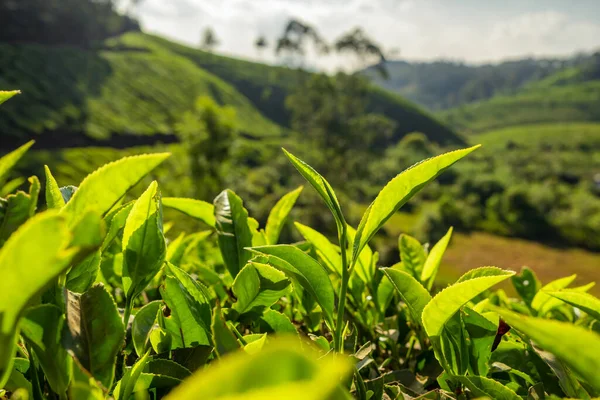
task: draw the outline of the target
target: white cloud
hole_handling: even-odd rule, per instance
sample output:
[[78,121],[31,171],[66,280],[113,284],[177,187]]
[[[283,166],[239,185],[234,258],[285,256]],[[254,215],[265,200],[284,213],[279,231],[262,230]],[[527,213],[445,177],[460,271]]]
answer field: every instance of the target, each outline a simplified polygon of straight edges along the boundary
[[[466,2],[460,5],[442,0],[191,0],[145,0],[139,13],[145,29],[194,45],[198,44],[201,30],[211,25],[222,43],[218,51],[248,58],[259,58],[253,43],[259,35],[265,35],[271,45],[280,34],[289,17],[298,17],[316,27],[327,40],[332,40],[356,26],[360,26],[386,49],[398,48],[403,59],[427,59],[444,58],[461,59],[471,62],[497,61],[503,58],[527,55],[564,55],[579,50],[591,50],[600,45],[600,21],[582,19],[563,11],[543,8],[544,2],[540,2],[539,10],[522,10],[517,7],[498,15],[484,5],[470,5]],[[317,58],[312,52],[307,58],[307,64],[330,70],[345,66],[345,69],[356,67],[357,63],[348,58],[335,55]],[[267,49],[259,59],[269,62],[276,62],[272,49]]]

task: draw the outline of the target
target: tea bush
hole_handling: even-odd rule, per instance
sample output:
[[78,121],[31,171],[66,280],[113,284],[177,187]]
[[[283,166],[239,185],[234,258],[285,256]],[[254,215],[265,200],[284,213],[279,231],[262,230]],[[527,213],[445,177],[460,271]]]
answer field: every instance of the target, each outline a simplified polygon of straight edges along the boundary
[[[146,399],[461,399],[485,397],[495,399],[589,398],[600,395],[600,300],[585,292],[594,284],[569,289],[575,275],[542,285],[530,268],[518,273],[489,266],[471,270],[439,293],[434,281],[453,232],[451,228],[434,246],[424,245],[411,236],[401,235],[398,242],[401,263],[383,268],[369,243],[386,221],[425,185],[474,150],[477,146],[429,158],[400,173],[379,192],[356,229],[348,224],[333,188],[317,171],[284,149],[286,157],[328,206],[336,226],[337,242],[298,221],[293,224],[306,241],[279,245],[280,232],[303,188],[288,193],[275,204],[264,227],[248,215],[241,198],[231,190],[223,190],[212,203],[188,198],[161,197],[159,182],[153,181],[138,198],[125,202],[126,193],[169,156],[168,152],[129,157],[105,165],[85,178],[78,187],[58,185],[49,168],[45,168],[45,206],[38,206],[39,179],[29,178],[29,192],[17,191],[0,199],[0,273],[2,277],[0,316],[0,397],[15,399]],[[206,230],[170,236],[170,224],[163,221],[163,207],[174,209],[205,224]],[[5,194],[20,185],[5,181],[9,171],[30,146],[30,142],[0,159],[0,186]],[[510,279],[518,296],[510,299],[503,290],[489,291],[497,284]],[[0,92],[0,103],[17,93]]]

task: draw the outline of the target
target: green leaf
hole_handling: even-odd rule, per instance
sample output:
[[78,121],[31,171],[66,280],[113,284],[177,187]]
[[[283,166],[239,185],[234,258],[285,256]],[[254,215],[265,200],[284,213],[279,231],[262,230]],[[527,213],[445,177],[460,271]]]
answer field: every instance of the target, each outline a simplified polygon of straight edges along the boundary
[[514,275],[511,279],[514,287],[517,292],[528,306],[530,306],[536,294],[541,288],[541,284],[536,275],[534,271],[527,267],[523,267],[519,275]]
[[152,358],[147,364],[144,369],[144,372],[153,374],[158,375],[167,376],[182,380],[190,376],[191,372],[183,366],[175,362],[170,360],[157,358]]
[[300,173],[313,187],[324,201],[329,209],[332,213],[336,222],[338,233],[345,232],[346,222],[342,212],[341,207],[333,189],[326,179],[310,166],[284,149],[282,149],[285,154],[292,164]]
[[441,262],[443,256],[446,250],[452,235],[453,230],[452,226],[445,235],[433,246],[428,255],[424,264],[420,279],[427,289],[430,290],[437,275]]
[[79,294],[67,291],[66,302],[67,333],[63,338],[63,346],[78,360],[79,364],[107,389],[111,387],[114,379],[116,358],[123,344],[125,335],[125,328],[113,298],[102,284],[96,284],[85,293]]
[[468,335],[469,341],[468,340],[470,373],[474,375],[487,376],[489,369],[489,362],[492,352],[492,348],[498,329],[498,323],[494,324],[482,315],[471,309],[465,307],[461,313],[461,318],[465,329]]
[[[369,246],[365,246],[361,252],[356,263],[354,264],[355,266],[356,273],[361,280],[366,284],[370,284],[373,279],[375,275],[376,267],[376,260],[374,260],[374,254],[372,250]],[[356,234],[356,230],[348,224],[347,229],[348,243],[352,243],[354,239]],[[353,285],[353,281],[351,279],[350,283],[351,287]]]
[[224,360],[194,374],[171,392],[165,399],[189,400],[197,399],[200,394],[203,398],[237,400],[280,399],[307,400],[342,399],[348,398],[348,394],[340,391],[339,384],[351,374],[352,366],[346,358],[329,356],[318,359],[320,354],[309,345],[301,347],[299,341],[283,338],[267,344],[260,352],[253,354],[238,352],[229,356]]
[[285,195],[275,204],[268,217],[265,229],[267,240],[267,244],[277,244],[282,229],[292,208],[303,189],[303,187],[301,186],[293,191]]
[[46,204],[49,209],[62,208],[65,204],[65,202],[59,187],[48,166],[44,164],[45,178],[46,182],[45,189],[45,194]]
[[161,295],[169,310],[159,315],[159,323],[172,337],[172,349],[188,348],[200,345],[211,345],[210,335],[211,309],[207,294],[200,284],[184,271],[177,267],[167,264],[168,268],[165,271],[164,281],[160,288]]
[[214,206],[207,202],[199,200],[183,198],[166,197],[162,199],[163,206],[174,209],[203,222],[209,226],[214,228],[216,224]]
[[535,310],[539,312],[546,302],[552,299],[552,297],[546,293],[566,288],[568,286],[576,279],[577,275],[573,273],[573,275],[555,280],[549,283],[542,287],[542,289],[537,292],[531,303],[531,307]]
[[[264,334],[259,334],[257,339],[252,341],[248,341],[246,345],[244,347],[244,351],[245,351],[250,354],[254,354],[260,352],[264,346],[267,342],[267,335],[266,333]],[[248,335],[244,338],[247,340]]]
[[450,152],[418,163],[396,176],[384,187],[362,217],[353,246],[353,259],[356,259],[364,247],[391,216],[415,194],[449,167],[479,147],[475,146],[469,148]]
[[65,319],[61,309],[55,305],[45,304],[29,309],[26,313],[21,323],[21,334],[27,343],[34,352],[41,367],[52,390],[62,396],[66,394],[71,378],[72,359],[65,349],[61,346],[61,335]]
[[296,281],[314,297],[323,310],[326,320],[331,328],[333,325],[333,314],[335,298],[334,290],[328,275],[323,266],[311,257],[296,247],[291,245],[274,245],[272,246],[263,246],[254,248],[251,250],[265,257],[264,262],[281,271]]
[[19,94],[22,93],[18,90],[13,90],[15,91],[0,91],[0,105],[8,100],[14,96]]
[[90,255],[71,269],[67,275],[66,288],[74,292],[82,293],[89,289],[95,281],[100,268],[101,258],[100,249]]
[[594,318],[600,320],[600,299],[588,293],[569,290],[556,291],[546,292],[547,294],[583,311]]
[[0,246],[2,246],[12,233],[27,220],[33,216],[37,207],[38,196],[40,189],[40,184],[38,178],[34,176],[27,179],[30,183],[29,194],[19,190],[17,193],[8,195],[6,199],[0,199],[0,217],[2,217],[0,225]]
[[404,267],[410,271],[413,277],[420,279],[426,259],[425,252],[421,244],[417,239],[405,234],[401,234],[399,238],[398,245],[400,252],[400,257]]
[[453,285],[443,290],[432,299],[423,310],[422,320],[426,331],[430,337],[439,336],[444,325],[462,306],[478,295],[482,293],[498,283],[514,275],[514,272],[502,270],[494,267],[483,267],[471,271],[463,276]]
[[85,209],[93,209],[102,215],[106,214],[124,195],[150,172],[170,156],[170,153],[157,153],[126,157],[114,162],[105,165],[84,178],[77,190],[72,197],[60,211],[66,214],[72,223]]
[[213,311],[213,317],[211,325],[211,329],[216,353],[220,358],[227,353],[237,350],[241,347],[237,339],[228,326],[223,316],[220,305],[218,303]]
[[118,383],[115,388],[113,392],[115,396],[115,400],[125,400],[129,399],[134,391],[136,384],[144,369],[149,359],[150,350],[148,350],[131,368],[127,368],[123,377]]
[[307,226],[297,222],[294,223],[294,224],[303,237],[314,246],[316,253],[330,271],[340,276],[342,275],[342,267],[341,256],[339,252],[339,248],[333,244],[323,235],[319,232]]
[[521,400],[521,397],[519,396],[512,390],[501,383],[489,378],[482,376],[453,376],[452,379],[461,383],[471,391],[475,397],[485,397],[496,400]]
[[[15,150],[11,152],[0,158],[0,183],[5,181],[7,176],[10,171],[23,156],[28,150],[35,142],[33,140],[26,143]],[[2,101],[1,98],[1,91],[0,94],[0,105]]]
[[391,268],[383,268],[381,269],[388,278],[394,288],[399,294],[403,301],[407,306],[411,314],[412,319],[417,323],[421,324],[423,311],[426,306],[431,300],[431,296],[427,290],[411,275],[409,273]]
[[136,201],[127,218],[123,233],[122,246],[124,255],[123,274],[123,287],[126,293],[128,304],[134,298],[141,293],[159,271],[163,263],[166,252],[166,245],[162,230],[162,211],[157,184],[155,180],[142,195]]
[[589,395],[582,386],[571,371],[559,360],[551,353],[537,348],[534,346],[533,348],[536,354],[547,364],[558,379],[561,388],[567,396],[579,399],[590,399]]
[[250,313],[252,318],[259,316],[267,309],[277,302],[280,298],[291,293],[291,287],[290,282],[282,272],[266,264],[254,263],[249,263],[239,273],[233,283],[232,290],[238,301],[231,307],[241,315]]
[[162,302],[157,300],[150,302],[142,307],[135,315],[131,329],[131,333],[132,339],[136,353],[141,357],[145,352],[148,347],[150,332],[155,325],[157,320],[157,316]]
[[539,318],[529,317],[511,312],[507,310],[494,307],[493,310],[500,314],[503,320],[511,326],[526,335],[542,349],[552,353],[576,373],[588,382],[596,391],[600,391],[600,375],[596,372],[600,371],[600,335],[584,328],[567,323]]
[[214,207],[216,221],[215,225],[218,236],[219,245],[223,259],[232,277],[235,278],[238,273],[246,264],[252,255],[246,248],[252,247],[252,233],[249,227],[248,220],[248,212],[244,207],[240,197],[230,190],[226,190],[217,196],[214,202],[215,208]]
[[297,330],[287,316],[275,310],[267,309],[259,319],[259,323],[260,331],[263,332],[279,334],[298,334]]
[[26,305],[31,304],[34,298],[39,295],[54,282],[57,277],[67,269],[77,249],[68,249],[71,237],[64,218],[52,212],[44,212],[32,218],[23,225],[14,233],[0,250],[0,275],[2,279],[2,295],[3,301],[0,302],[0,388],[5,383],[11,370],[10,365],[12,361],[18,321]]
[[122,232],[125,226],[128,217],[135,203],[135,200],[124,205],[115,211],[114,214],[105,216],[105,220],[109,223],[109,229],[105,237],[101,247],[101,252],[105,252],[113,242]]
[[4,184],[2,185],[0,182],[0,197],[5,197],[10,194],[17,190],[17,189],[27,181],[24,177],[18,177],[13,179],[12,179]]

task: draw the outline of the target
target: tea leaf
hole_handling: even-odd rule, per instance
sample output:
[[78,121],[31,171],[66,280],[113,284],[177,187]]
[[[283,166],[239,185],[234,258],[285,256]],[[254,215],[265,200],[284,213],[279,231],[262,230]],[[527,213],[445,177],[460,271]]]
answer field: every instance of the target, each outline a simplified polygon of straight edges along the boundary
[[600,320],[600,299],[588,293],[569,290],[562,290],[558,291],[545,292],[549,295],[565,302],[583,311],[596,319]]
[[6,199],[0,202],[0,215],[2,218],[0,225],[0,245],[1,247],[4,243],[15,230],[33,216],[37,207],[38,196],[40,189],[40,184],[38,178],[34,176],[28,179],[30,183],[29,194],[19,190],[17,193],[8,195]]
[[61,335],[65,319],[61,309],[55,305],[45,304],[29,309],[26,313],[21,323],[21,334],[30,347],[32,348],[49,384],[53,391],[61,395],[65,395],[70,383],[71,377],[72,359],[65,349],[61,346]]
[[405,268],[409,270],[415,279],[420,279],[426,259],[425,251],[417,239],[405,234],[401,234],[399,238],[398,244],[401,260]]
[[293,191],[283,196],[276,204],[271,211],[267,220],[265,229],[267,240],[267,244],[277,244],[282,229],[292,208],[303,189],[303,187],[301,186]]
[[584,328],[568,323],[525,316],[503,309],[496,307],[492,308],[512,327],[520,331],[526,335],[544,350],[552,353],[576,373],[587,381],[596,391],[600,391],[600,375],[596,372],[600,370],[600,335]]
[[285,154],[292,164],[311,185],[325,202],[327,206],[332,213],[336,222],[338,233],[340,233],[344,231],[346,224],[339,202],[331,186],[324,177],[323,177],[309,165],[284,149],[282,149]]
[[148,347],[149,335],[157,320],[157,317],[162,301],[152,301],[140,308],[134,318],[131,329],[131,333],[132,339],[136,353],[141,357],[145,352]]
[[514,391],[501,383],[490,378],[487,378],[483,376],[454,376],[451,378],[466,386],[471,391],[475,397],[485,397],[497,400],[521,400],[521,397],[517,395]]
[[462,277],[453,285],[443,290],[434,297],[427,305],[424,309],[422,316],[423,324],[427,333],[430,337],[439,336],[444,325],[462,306],[478,295],[482,293],[498,283],[514,275],[514,272],[502,270],[494,267],[483,267],[472,271],[466,274]]
[[248,222],[248,212],[243,206],[242,200],[232,190],[226,190],[217,196],[214,202],[215,206],[214,210],[216,221],[215,227],[218,234],[218,240],[222,255],[228,270],[234,279],[238,273],[246,264],[252,255],[246,248],[252,247],[252,233],[250,230]]
[[65,205],[65,201],[58,185],[48,166],[44,164],[45,177],[46,181],[45,190],[45,194],[46,204],[49,209],[61,208]]
[[388,278],[394,288],[399,294],[402,299],[407,306],[410,312],[412,317],[415,322],[421,324],[423,311],[425,307],[432,299],[428,291],[409,273],[391,268],[383,268],[381,269]]
[[515,275],[511,278],[513,285],[518,293],[523,299],[527,305],[531,306],[531,304],[536,294],[541,288],[541,284],[537,278],[535,274],[531,269],[527,267],[523,267],[519,275]]
[[227,353],[235,351],[241,347],[236,337],[229,328],[223,316],[220,305],[218,303],[213,311],[213,317],[211,325],[211,329],[214,342],[215,350],[218,356],[221,357]]
[[537,292],[531,303],[531,307],[535,310],[539,312],[546,302],[553,298],[546,292],[551,292],[565,288],[571,284],[576,278],[576,274],[555,280],[543,286],[540,291]]
[[161,296],[168,307],[167,314],[159,315],[159,322],[164,329],[172,335],[172,349],[194,347],[200,345],[211,345],[210,337],[211,309],[207,294],[198,282],[194,281],[186,272],[172,265],[167,265],[164,281],[160,288]]
[[443,256],[449,243],[453,230],[452,226],[448,231],[431,249],[425,261],[420,279],[427,289],[430,290],[436,277]]
[[383,188],[373,202],[364,213],[358,228],[353,247],[353,259],[357,259],[363,248],[390,217],[416,193],[452,165],[476,149],[481,146],[474,146],[470,148],[450,152],[418,163],[396,176]]
[[[26,305],[32,304],[34,298],[42,293],[62,273],[67,269],[77,249],[69,249],[71,234],[67,227],[64,217],[52,212],[44,212],[32,218],[19,228],[8,240],[0,250],[0,276],[2,276],[2,296],[3,300],[0,304],[0,388],[4,385],[10,374],[18,322]],[[31,243],[35,243],[36,251],[31,250]]]
[[123,271],[123,286],[129,303],[144,290],[158,272],[163,263],[166,252],[166,245],[162,231],[162,211],[157,183],[153,182],[134,204],[127,218],[123,233],[122,246],[124,256]]
[[19,90],[15,90],[13,91],[0,91],[0,105],[16,95],[20,94],[21,93]]
[[67,291],[65,316],[67,323],[67,332],[63,339],[63,346],[78,360],[79,364],[106,388],[110,388],[114,379],[116,359],[124,341],[125,335],[125,328],[113,298],[102,284],[96,284],[82,295]]
[[203,222],[209,226],[215,228],[215,217],[214,206],[207,202],[199,200],[183,198],[164,197],[162,201],[163,206],[174,209]]
[[312,295],[321,307],[330,326],[333,326],[333,314],[335,298],[334,290],[328,275],[324,267],[311,257],[296,247],[289,245],[275,245],[271,246],[263,246],[252,248],[254,252],[264,256],[265,260],[260,259],[259,262],[264,262],[281,271],[296,281],[306,290]]
[[124,195],[150,172],[170,156],[170,153],[157,153],[128,157],[109,163],[87,176],[81,183],[72,197],[60,211],[67,215],[71,223],[87,209],[93,209],[102,215],[106,214]]
[[297,222],[294,223],[296,227],[303,237],[313,245],[318,255],[331,272],[335,273],[340,277],[342,274],[341,256],[339,252],[339,248],[333,244],[323,235],[319,232],[309,227]]
[[[33,140],[26,143],[15,150],[7,154],[0,158],[0,183],[4,182],[7,176],[10,171],[29,149],[35,142]],[[1,94],[7,92],[0,92],[0,104],[2,103]]]
[[267,309],[277,302],[282,297],[292,292],[290,282],[286,277],[285,274],[270,266],[265,264],[255,263],[249,263],[239,273],[233,283],[232,288],[233,292],[238,301],[231,307],[240,314],[251,313],[255,315],[261,315],[264,310]]

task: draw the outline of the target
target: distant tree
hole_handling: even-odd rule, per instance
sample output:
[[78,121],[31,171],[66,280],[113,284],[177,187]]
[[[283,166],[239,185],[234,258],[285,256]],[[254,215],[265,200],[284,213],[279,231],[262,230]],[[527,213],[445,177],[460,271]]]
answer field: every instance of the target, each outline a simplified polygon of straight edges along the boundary
[[381,46],[379,45],[366,35],[362,28],[358,27],[336,39],[335,48],[338,53],[352,53],[356,55],[360,63],[360,69],[364,68],[371,63],[376,62],[376,67],[378,71],[385,80],[390,76],[385,65],[386,57]]
[[322,158],[313,160],[324,173],[330,172],[329,176],[338,184],[343,185],[351,179],[364,178],[367,173],[368,158],[378,153],[383,153],[383,149],[395,131],[395,123],[383,115],[367,112],[368,92],[369,83],[362,76],[339,73],[334,78],[324,74],[315,74],[286,99],[286,106],[290,110],[292,119],[292,129],[303,134],[303,142],[319,152],[313,156]]
[[214,31],[209,27],[207,27],[203,32],[201,42],[201,47],[207,51],[211,51],[219,45],[219,41]]
[[303,59],[306,53],[306,43],[311,41],[315,49],[318,54],[328,54],[330,50],[328,45],[325,40],[321,37],[315,28],[301,21],[291,18],[285,26],[282,36],[277,40],[277,44],[275,48],[275,53],[278,57],[284,52],[292,63],[302,68],[303,64]]
[[263,55],[262,54],[263,50],[268,47],[268,43],[265,37],[263,36],[261,36],[257,38],[255,42],[255,46],[259,55]]
[[0,0],[0,42],[31,42],[43,44],[67,44],[88,47],[109,37],[133,30],[139,30],[139,24],[129,16],[120,15],[116,10],[115,0],[62,0],[58,1],[40,0]]
[[202,96],[197,100],[193,110],[184,113],[176,124],[175,131],[187,151],[189,158],[191,174],[197,184],[195,189],[197,198],[211,201],[223,187],[223,178],[226,173],[230,151],[237,132],[235,109],[228,106],[223,107],[219,105],[211,98],[207,96]]

